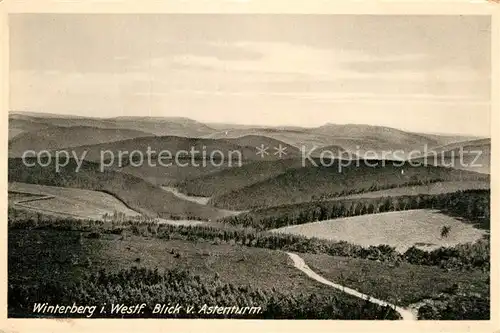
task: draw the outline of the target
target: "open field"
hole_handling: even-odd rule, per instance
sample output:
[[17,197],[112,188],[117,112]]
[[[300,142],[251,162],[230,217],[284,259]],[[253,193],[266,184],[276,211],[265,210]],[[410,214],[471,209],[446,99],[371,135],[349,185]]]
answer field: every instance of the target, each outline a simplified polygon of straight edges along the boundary
[[[282,319],[400,319],[393,309],[376,305],[324,286],[293,267],[286,253],[261,249],[253,249],[229,244],[221,245],[183,240],[169,241],[131,236],[69,231],[33,230],[13,230],[9,231],[9,317],[33,317],[33,302],[46,302],[50,304],[84,303],[104,305],[122,302],[145,302],[145,311],[135,315],[146,318],[199,317],[205,316],[200,310],[203,304],[215,305],[225,307],[260,307],[257,318]],[[181,312],[157,315],[153,311],[153,304],[192,304],[196,308],[191,315]],[[99,313],[94,317],[132,317],[121,313]],[[224,316],[211,316],[208,318],[234,317],[233,313],[224,312]],[[53,317],[49,312],[34,316]]]
[[[397,251],[402,252],[413,246],[428,250],[436,249],[442,246],[448,247],[463,243],[473,242],[483,237],[487,233],[472,226],[452,217],[442,214],[438,210],[422,210],[413,210],[364,215],[309,223],[275,229],[274,232],[285,233],[338,241],[345,241],[363,246],[386,244],[395,247]],[[440,233],[443,226],[451,226],[451,231],[448,237],[442,238]]]
[[486,296],[489,294],[489,274],[478,270],[470,271],[465,274],[455,271],[447,271],[436,267],[415,265],[404,263],[398,265],[370,260],[304,253],[300,255],[311,269],[326,278],[335,282],[402,306],[407,306],[450,290],[456,283],[461,290]]
[[[83,237],[80,245],[78,232],[30,230],[9,230],[9,265],[10,279],[28,284],[49,280],[69,281],[79,277],[84,272],[97,272],[102,269],[112,273],[134,266],[160,270],[185,269],[205,279],[213,279],[216,273],[223,282],[238,285],[251,285],[257,288],[270,289],[274,288],[280,292],[335,293],[305,276],[293,267],[285,253],[270,250],[231,245],[215,245],[209,242],[194,242],[178,240],[169,241],[130,235],[120,241],[121,235],[104,234],[98,239]],[[91,261],[91,267],[85,267],[70,264],[72,260],[81,263]]]
[[109,170],[101,172],[97,164],[84,161],[77,173],[77,162],[72,158],[67,165],[57,171],[54,163],[44,167],[36,164],[32,167],[27,167],[21,159],[9,159],[9,181],[33,184],[83,189],[108,193],[119,199],[134,210],[148,216],[170,219],[184,219],[213,220],[227,215],[223,212],[211,207],[180,199],[171,193],[163,190],[159,187],[147,182],[142,179],[120,172]]
[[24,202],[32,200],[36,200],[45,197],[44,195],[38,194],[34,194],[21,192],[11,191],[9,189],[8,194],[8,201],[9,205],[13,205],[17,202]]
[[[130,216],[137,216],[139,214],[111,195],[97,191],[41,185],[14,182],[9,184],[9,192],[24,193],[29,196],[40,196],[47,199],[39,200],[17,200],[10,204],[32,210],[76,217],[94,219],[101,219],[105,213],[112,215],[115,211]],[[15,194],[17,198],[20,194]]]
[[408,186],[389,189],[362,193],[334,198],[332,200],[352,199],[363,198],[373,198],[393,196],[413,195],[424,194],[434,195],[436,194],[451,193],[461,191],[476,189],[483,189],[487,190],[490,189],[490,182],[481,180],[475,181],[473,180],[458,181],[437,182],[426,185]]

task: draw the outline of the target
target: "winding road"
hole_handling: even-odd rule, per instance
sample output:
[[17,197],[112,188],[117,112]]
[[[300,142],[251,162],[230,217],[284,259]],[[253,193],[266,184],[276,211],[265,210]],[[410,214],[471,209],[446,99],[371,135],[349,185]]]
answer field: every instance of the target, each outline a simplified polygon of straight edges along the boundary
[[293,262],[295,267],[300,270],[308,276],[313,279],[321,283],[337,289],[354,296],[359,298],[381,306],[388,306],[392,308],[400,314],[403,320],[416,320],[418,319],[416,311],[412,311],[408,309],[402,308],[390,303],[372,297],[352,289],[332,282],[324,278],[312,270],[305,262],[301,257],[294,253],[286,252]]

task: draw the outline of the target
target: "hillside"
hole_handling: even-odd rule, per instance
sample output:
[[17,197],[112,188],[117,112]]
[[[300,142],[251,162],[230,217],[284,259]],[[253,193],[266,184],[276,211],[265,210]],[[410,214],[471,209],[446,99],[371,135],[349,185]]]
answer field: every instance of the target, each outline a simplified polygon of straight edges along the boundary
[[[209,197],[214,196],[219,196],[225,193],[237,190],[276,176],[285,173],[286,170],[294,168],[300,168],[302,163],[298,160],[282,161],[256,162],[249,163],[238,168],[229,168],[217,172],[213,172],[197,177],[190,177],[185,180],[177,182],[175,185],[181,192],[188,195]],[[450,182],[435,182],[425,185],[415,185],[361,193],[331,199],[389,196],[420,193],[424,194],[443,193],[469,189],[490,189],[488,181],[462,181]]]
[[[278,140],[268,137],[264,136],[252,135],[247,135],[241,137],[223,140],[242,147],[248,148],[253,151],[257,153],[257,147],[268,147],[267,153],[271,156],[277,153],[277,149],[281,146],[284,150],[283,151],[284,153],[283,158],[296,158],[301,156],[301,152],[298,148],[294,146]],[[260,155],[258,159],[262,159]]]
[[284,128],[239,127],[233,129],[229,128],[209,135],[208,137],[220,139],[227,138],[237,138],[252,135],[269,137],[308,151],[316,147],[337,147],[342,151],[347,151],[355,155],[362,154],[368,151],[373,151],[376,156],[370,156],[366,158],[380,158],[389,159],[398,157],[388,154],[384,157],[381,152],[385,151],[404,150],[405,154],[401,154],[399,158],[403,158],[412,150],[423,150],[426,145],[433,147],[439,145],[440,141],[434,138],[419,134],[407,132],[388,127],[353,124],[345,125],[328,124],[315,128],[292,128],[288,127]]
[[[212,155],[215,164],[228,165],[231,159],[236,164],[240,160],[278,160],[279,158],[272,149],[268,150],[269,154],[262,157],[256,154],[258,151],[255,146],[241,146],[235,143],[225,140],[178,137],[176,136],[163,136],[161,137],[144,137],[102,144],[78,146],[71,149],[80,154],[87,150],[86,159],[90,161],[99,161],[101,152],[110,151],[118,158],[118,151],[126,152],[141,151],[146,161],[148,148],[150,149],[151,155],[157,159],[158,154],[162,151],[169,151],[174,159],[178,152],[180,158],[188,159],[189,162],[193,156],[197,160],[205,159],[209,161]],[[296,151],[291,150],[291,154],[296,154]],[[275,140],[272,144],[279,144]],[[169,163],[166,159],[163,164]],[[128,154],[123,156],[128,159]],[[200,161],[200,167],[204,167]],[[192,149],[195,155],[191,154]],[[280,143],[284,146],[288,145]]]
[[189,137],[199,137],[210,134],[215,131],[206,125],[191,119],[179,117],[127,117],[105,118],[76,117],[72,116],[29,113],[16,113],[9,115],[9,119],[21,119],[46,126],[55,127],[75,127],[79,126],[90,127],[94,127],[104,129],[125,129],[145,132],[151,135],[171,135]]
[[437,166],[446,166],[458,169],[488,174],[490,173],[491,161],[491,139],[479,139],[467,141],[458,142],[434,148],[426,157],[416,158],[415,161],[419,161],[422,163]]
[[139,178],[123,173],[111,171],[100,172],[98,165],[88,162],[84,162],[79,172],[75,172],[77,162],[73,160],[57,174],[52,163],[47,167],[33,166],[35,167],[26,167],[20,158],[9,158],[8,165],[8,172],[9,182],[18,182],[34,184],[77,188],[100,191],[111,194],[133,209],[143,214],[165,218],[181,218],[209,220],[222,216],[220,211],[214,208],[179,199],[172,194]]
[[101,128],[116,128],[115,123],[106,119],[100,118],[83,117],[79,117],[68,115],[59,115],[43,113],[10,113],[9,116],[9,120],[14,119],[21,119],[46,126],[53,127],[72,127],[81,126]]
[[489,138],[483,138],[481,139],[467,140],[455,142],[440,146],[432,148],[431,151],[439,153],[443,152],[447,152],[458,149],[468,147],[479,147],[484,146],[491,145],[491,139]]
[[282,128],[284,129],[270,128],[240,128],[236,129],[231,129],[218,132],[212,134],[206,137],[214,139],[232,139],[247,136],[262,136],[274,139],[299,148],[305,147],[307,149],[311,149],[314,147],[321,147],[334,144],[334,142],[330,136],[321,134],[310,133],[304,130],[292,129]]
[[314,222],[372,214],[420,209],[438,210],[442,213],[466,223],[470,224],[479,229],[490,230],[490,190],[470,189],[450,193],[446,192],[435,194],[405,194],[400,196],[349,198],[333,200],[314,201],[270,207],[246,212],[225,218],[220,221],[231,225],[255,228],[261,230],[266,230]]
[[[71,217],[85,219],[94,219],[98,220],[102,219],[104,214],[111,216],[116,212],[128,217],[139,216],[137,212],[129,208],[122,202],[112,195],[103,192],[79,189],[22,183],[13,182],[8,185],[9,195],[9,207],[55,215],[65,217]],[[17,194],[27,196],[38,196],[38,198],[32,199],[10,200]]]
[[84,126],[75,126],[73,127],[52,127],[20,134],[9,142],[9,156],[14,157],[21,157],[24,152],[28,150],[33,150],[35,151],[60,149],[74,146],[96,144],[105,143],[140,137],[145,137],[152,136],[152,134],[140,131],[127,129],[109,129]]
[[23,133],[43,130],[52,127],[50,125],[34,121],[28,117],[26,117],[15,115],[9,115],[8,128],[9,126],[9,140],[13,139],[20,134]]
[[427,137],[432,140],[434,140],[438,142],[440,147],[441,146],[442,146],[460,142],[476,140],[480,139],[480,138],[476,136],[462,135],[439,134],[421,133],[415,133],[426,137]]
[[238,190],[256,183],[266,180],[284,173],[288,169],[301,167],[301,160],[295,159],[290,160],[270,161],[257,161],[238,167],[228,168],[220,171],[207,174],[200,177],[179,182],[176,184],[176,188],[181,192],[188,195],[209,197],[214,196],[219,196],[229,192]]
[[[194,166],[192,165],[181,166],[174,163],[168,166],[164,166],[158,165],[154,167],[149,166],[147,162],[142,165],[138,166],[127,165],[121,168],[116,168],[121,172],[129,174],[143,179],[153,184],[160,186],[173,186],[177,183],[190,180],[221,171],[230,167],[226,166],[228,165],[217,166],[207,163],[205,167]],[[230,168],[240,168],[236,165]]]
[[344,125],[332,124],[327,124],[310,130],[311,132],[328,135],[335,139],[335,144],[339,145],[350,151],[356,151],[358,148],[362,152],[370,150],[374,150],[378,153],[385,150],[386,151],[403,150],[407,153],[413,150],[422,150],[425,145],[431,146],[435,146],[440,143],[436,140],[432,139],[423,135],[408,132],[388,127],[357,124],[348,124]]
[[113,118],[108,118],[107,121],[114,122],[118,128],[130,128],[150,132],[159,136],[172,136],[195,137],[201,137],[210,133],[214,132],[214,130],[206,125],[197,121],[188,118],[180,117],[117,117]]
[[[458,180],[475,180],[490,179],[485,175],[447,168],[428,166],[412,166],[408,164],[401,165],[388,161],[361,161],[358,166],[354,162],[349,166],[339,168],[339,162],[335,161],[331,167],[321,166],[310,166],[287,170],[282,174],[238,190],[232,191],[222,195],[212,198],[211,203],[215,206],[227,209],[244,210],[310,201],[322,198],[332,197],[408,185],[423,184],[435,181]],[[368,162],[374,165],[378,164],[374,167],[367,165]]]

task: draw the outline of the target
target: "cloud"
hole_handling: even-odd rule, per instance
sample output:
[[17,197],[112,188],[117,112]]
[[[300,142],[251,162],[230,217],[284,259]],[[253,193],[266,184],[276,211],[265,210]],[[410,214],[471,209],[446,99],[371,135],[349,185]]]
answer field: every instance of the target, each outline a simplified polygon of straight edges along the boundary
[[306,93],[259,91],[241,91],[207,90],[185,90],[177,89],[163,92],[147,91],[134,92],[134,96],[142,96],[146,97],[150,96],[165,97],[176,94],[195,95],[203,95],[217,97],[239,96],[244,97],[274,97],[292,99],[300,99],[311,100],[317,102],[329,102],[334,103],[341,102],[382,103],[413,103],[454,104],[459,103],[473,105],[489,105],[488,101],[468,96],[439,96],[427,94],[385,94],[383,95],[371,93]]
[[[198,117],[208,112],[215,117],[250,117],[253,111],[256,118],[285,110],[302,114],[294,117],[295,121],[309,122],[309,115],[318,112],[326,120],[331,106],[338,110],[340,119],[344,113],[363,119],[355,114],[367,109],[383,113],[384,107],[418,113],[444,113],[457,108],[474,114],[476,108],[486,115],[490,99],[490,23],[488,17],[428,16],[271,15],[29,15],[13,15],[10,20],[11,108],[67,112],[74,109],[101,115],[103,111],[137,113],[147,109],[158,114],[170,109]],[[236,116],[229,114],[239,109]]]

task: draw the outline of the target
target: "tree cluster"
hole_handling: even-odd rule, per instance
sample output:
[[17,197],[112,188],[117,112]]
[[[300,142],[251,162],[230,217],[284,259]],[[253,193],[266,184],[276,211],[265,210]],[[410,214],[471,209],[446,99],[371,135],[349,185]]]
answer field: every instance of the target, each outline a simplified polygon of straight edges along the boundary
[[[165,315],[153,313],[154,304],[178,304],[184,307],[193,305],[195,309],[190,315],[184,311],[167,316],[171,318],[223,318],[268,319],[384,319],[391,320],[400,319],[399,314],[389,307],[384,307],[340,293],[333,293],[327,296],[323,295],[279,292],[274,289],[265,290],[248,286],[239,286],[222,282],[216,274],[210,280],[179,270],[172,270],[161,273],[157,270],[134,267],[114,273],[103,271],[93,274],[87,274],[77,281],[47,281],[37,285],[26,285],[22,283],[9,283],[8,299],[9,317],[33,317],[33,302],[56,304],[79,304],[98,305],[94,317],[107,318],[139,317],[146,318],[165,317]],[[212,314],[208,315],[198,311],[203,304],[215,306],[261,307],[260,313],[244,314]],[[109,304],[121,303],[131,305],[146,303],[147,306],[143,314],[136,315],[110,314]],[[101,307],[104,303],[108,305],[106,313],[101,313]],[[53,314],[36,314],[41,317],[58,316]],[[65,313],[64,317],[71,316]]]

